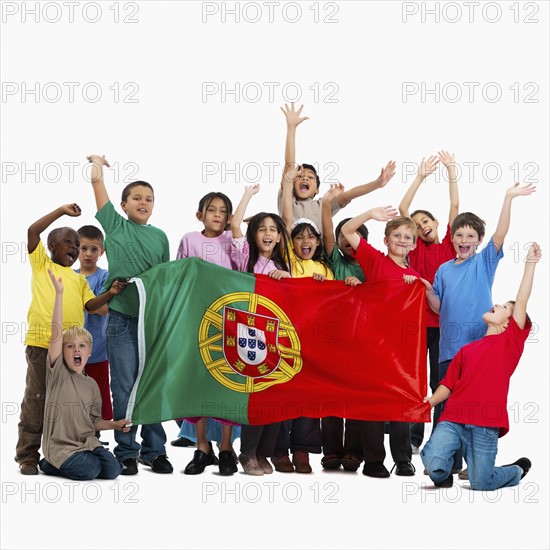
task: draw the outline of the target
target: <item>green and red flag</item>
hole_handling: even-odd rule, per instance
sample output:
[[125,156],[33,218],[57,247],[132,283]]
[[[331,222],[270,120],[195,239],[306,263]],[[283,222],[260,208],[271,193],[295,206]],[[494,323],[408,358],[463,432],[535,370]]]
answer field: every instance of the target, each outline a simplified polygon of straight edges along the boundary
[[429,420],[423,400],[427,388],[426,372],[425,287],[419,282],[409,285],[400,280],[379,281],[351,287],[340,281],[316,281],[311,278],[273,280],[267,276],[236,272],[193,257],[155,266],[135,279],[140,298],[139,337],[139,374],[131,396],[127,414],[134,424],[145,424],[192,416],[224,418],[239,423],[258,425],[304,416],[317,417],[333,416],[356,419],[423,422]]

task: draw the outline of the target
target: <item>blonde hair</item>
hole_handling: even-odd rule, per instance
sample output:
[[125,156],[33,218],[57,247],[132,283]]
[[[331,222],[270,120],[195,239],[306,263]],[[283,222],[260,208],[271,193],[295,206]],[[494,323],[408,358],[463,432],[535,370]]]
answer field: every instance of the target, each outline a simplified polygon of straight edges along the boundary
[[64,330],[62,334],[62,343],[65,344],[68,342],[73,341],[78,339],[86,342],[91,346],[93,342],[93,338],[90,332],[81,326],[74,326]]
[[398,217],[389,221],[386,225],[384,234],[387,238],[391,232],[396,229],[402,226],[407,226],[412,230],[413,236],[413,242],[416,242],[418,233],[417,227],[410,217]]

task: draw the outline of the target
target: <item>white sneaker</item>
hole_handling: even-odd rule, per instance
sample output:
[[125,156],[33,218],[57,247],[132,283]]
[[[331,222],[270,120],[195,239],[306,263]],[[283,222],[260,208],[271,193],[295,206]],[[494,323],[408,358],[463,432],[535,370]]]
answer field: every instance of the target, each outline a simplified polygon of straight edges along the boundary
[[264,469],[259,465],[257,460],[255,456],[253,457],[244,454],[240,454],[238,458],[241,465],[245,474],[250,475],[256,476],[260,476],[264,475]]

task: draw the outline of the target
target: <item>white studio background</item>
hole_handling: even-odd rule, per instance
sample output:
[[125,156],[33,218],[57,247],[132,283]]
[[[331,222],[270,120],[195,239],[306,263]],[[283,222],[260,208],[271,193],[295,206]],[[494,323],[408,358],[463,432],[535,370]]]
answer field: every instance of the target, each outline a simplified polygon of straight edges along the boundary
[[[423,548],[548,548],[548,541],[548,141],[548,2],[114,2],[1,2],[2,166],[1,206],[2,276],[1,459],[3,548]],[[93,192],[86,178],[86,154],[103,153],[115,167],[105,177],[115,205],[125,184],[137,178],[151,182],[157,194],[152,223],[168,233],[174,258],[181,234],[201,228],[194,216],[200,197],[212,190],[227,192],[236,207],[245,185],[260,182],[262,191],[252,199],[249,211],[274,210],[284,155],[285,121],[279,107],[295,98],[310,118],[297,129],[297,161],[319,164],[323,192],[332,180],[351,186],[375,179],[388,160],[397,160],[397,174],[385,189],[354,201],[335,221],[378,205],[397,204],[413,178],[418,160],[443,148],[455,153],[460,167],[460,206],[487,220],[487,239],[495,229],[505,190],[515,181],[537,183],[536,195],[514,199],[510,231],[494,285],[494,301],[513,299],[521,277],[527,244],[536,239],[543,249],[529,310],[538,331],[530,337],[509,391],[510,433],[500,442],[499,463],[511,462],[524,454],[533,460],[533,469],[519,487],[494,493],[473,493],[463,481],[450,490],[433,492],[416,455],[416,477],[381,479],[322,472],[318,456],[311,457],[315,473],[309,476],[275,474],[255,480],[241,474],[221,481],[212,468],[196,478],[181,474],[193,450],[167,448],[176,473],[161,477],[141,468],[138,476],[107,482],[73,484],[41,475],[30,479],[21,476],[13,459],[25,372],[23,336],[30,297],[30,271],[25,252],[26,229],[32,222],[63,203],[78,202],[83,212],[80,219],[62,219],[52,226],[95,224]],[[413,206],[431,210],[445,225],[449,197],[443,170],[422,185]],[[370,223],[371,244],[382,249],[383,224]],[[176,437],[176,423],[165,423],[169,439]]]

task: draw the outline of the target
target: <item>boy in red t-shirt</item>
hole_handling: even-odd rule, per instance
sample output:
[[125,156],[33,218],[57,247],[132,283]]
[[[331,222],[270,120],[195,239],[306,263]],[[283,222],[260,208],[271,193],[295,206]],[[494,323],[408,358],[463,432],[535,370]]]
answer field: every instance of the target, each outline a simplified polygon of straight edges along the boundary
[[420,455],[430,477],[437,487],[451,487],[453,483],[452,466],[454,453],[462,447],[468,467],[469,480],[473,490],[492,490],[517,485],[530,469],[531,461],[522,457],[512,464],[495,468],[498,438],[508,433],[507,397],[510,378],[518,365],[531,325],[526,309],[532,286],[536,263],[541,259],[541,251],[539,245],[533,242],[526,257],[523,277],[515,300],[494,307],[482,316],[488,327],[484,337],[462,347],[451,362],[446,375],[431,398],[425,398],[431,408],[446,399],[446,404],[436,427]]

